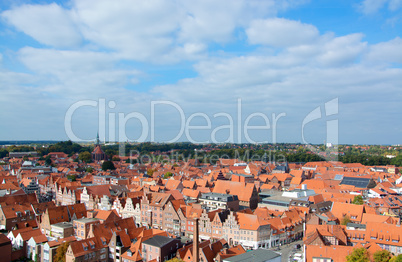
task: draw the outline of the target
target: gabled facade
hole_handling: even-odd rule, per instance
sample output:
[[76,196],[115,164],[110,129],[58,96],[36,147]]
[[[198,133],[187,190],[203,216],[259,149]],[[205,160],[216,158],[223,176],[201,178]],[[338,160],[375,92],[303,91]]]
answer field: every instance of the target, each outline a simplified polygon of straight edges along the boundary
[[123,219],[124,218],[133,217],[137,226],[140,226],[141,222],[141,217],[140,200],[142,199],[138,198],[127,198],[126,201],[126,203],[124,207],[121,211],[121,215]]
[[145,194],[141,201],[141,221],[142,225],[146,226],[150,226],[154,228],[162,229],[163,223],[163,211],[165,206],[169,200],[173,200],[172,195],[164,193],[151,193]]

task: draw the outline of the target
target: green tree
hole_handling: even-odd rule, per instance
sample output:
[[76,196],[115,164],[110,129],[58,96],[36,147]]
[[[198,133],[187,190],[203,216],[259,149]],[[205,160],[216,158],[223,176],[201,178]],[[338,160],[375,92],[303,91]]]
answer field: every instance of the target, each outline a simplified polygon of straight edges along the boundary
[[402,262],[402,254],[400,254],[400,255],[392,257],[390,260],[390,262]]
[[184,262],[184,261],[178,258],[172,258],[172,259],[165,261],[168,262]]
[[343,216],[343,217],[340,223],[342,224],[340,225],[346,225],[351,222],[351,221],[348,215],[347,215]]
[[168,173],[167,171],[164,175],[165,180],[166,179],[174,175],[172,173],[168,171]]
[[108,161],[104,161],[102,164],[102,169],[103,171],[110,170],[114,170],[116,169],[113,163],[114,162]]
[[402,166],[402,155],[399,155],[397,156],[391,160],[391,164],[395,165],[399,167],[400,166]]
[[87,163],[91,162],[92,158],[91,153],[87,152],[81,152],[81,154],[80,152],[78,156],[79,160],[81,160],[83,162]]
[[356,195],[353,200],[352,203],[353,204],[359,205],[363,205],[364,204],[363,197],[360,195]]
[[346,257],[346,261],[349,262],[370,262],[369,252],[363,247],[361,248],[355,248],[351,254]]
[[94,168],[92,167],[88,167],[88,169],[87,167],[85,171],[89,173],[90,173],[94,172]]
[[52,160],[51,160],[50,156],[47,156],[45,159],[45,163],[48,167],[49,166],[52,164]]
[[73,182],[76,181],[76,176],[74,175],[67,175],[67,179],[68,179]]
[[373,254],[374,262],[386,262],[390,261],[390,260],[392,256],[390,252],[386,250],[379,250]]
[[4,149],[0,149],[0,158],[3,158],[8,156],[8,151]]
[[56,249],[56,253],[54,258],[52,259],[55,261],[64,262],[66,261],[66,257],[65,255],[69,246],[69,242],[66,242],[62,244]]
[[152,176],[155,170],[151,168],[147,170],[147,175]]

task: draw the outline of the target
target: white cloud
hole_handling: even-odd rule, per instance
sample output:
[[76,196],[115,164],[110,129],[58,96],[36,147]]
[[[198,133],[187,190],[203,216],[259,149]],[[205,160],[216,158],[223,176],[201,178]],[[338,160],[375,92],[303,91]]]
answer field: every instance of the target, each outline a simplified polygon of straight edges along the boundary
[[319,35],[317,28],[313,26],[308,24],[304,24],[300,22],[281,18],[274,18],[270,19],[260,20],[255,20],[251,23],[250,27],[246,30],[249,42],[252,44],[260,44],[269,45],[275,47],[283,47],[294,46],[311,43],[317,39]]
[[402,46],[402,40],[399,36],[387,42],[383,42],[370,46],[369,52],[367,54],[365,58],[369,61],[371,62],[390,63],[402,63],[402,52],[401,54]]
[[363,13],[367,14],[371,14],[375,13],[381,8],[385,5],[388,0],[362,0],[364,1],[360,4],[359,8]]
[[[116,112],[148,112],[151,100],[167,100],[179,104],[186,113],[195,112],[214,113],[223,111],[235,116],[237,99],[242,98],[244,112],[262,112],[268,114],[286,112],[287,116],[281,128],[282,141],[300,141],[298,123],[313,109],[336,97],[341,103],[340,110],[344,112],[339,118],[349,129],[358,130],[362,126],[372,127],[374,121],[380,121],[385,126],[392,121],[382,115],[397,111],[401,99],[400,84],[402,80],[402,69],[389,67],[389,62],[400,63],[402,59],[399,54],[402,46],[402,40],[398,37],[391,41],[373,45],[364,42],[364,35],[360,33],[337,36],[333,33],[321,34],[314,25],[282,18],[272,18],[280,11],[307,1],[250,1],[246,0],[220,1],[137,1],[121,0],[118,4],[108,1],[75,0],[67,9],[55,4],[47,5],[23,5],[2,13],[2,17],[11,24],[40,42],[53,47],[49,48],[27,46],[15,52],[23,68],[15,69],[25,73],[17,73],[5,70],[0,72],[1,113],[0,133],[8,127],[4,123],[17,122],[13,128],[21,130],[29,126],[35,126],[31,133],[37,138],[44,128],[35,122],[45,123],[46,129],[62,132],[64,114],[71,104],[80,100],[105,98],[116,101]],[[244,45],[235,40],[246,29],[249,44],[258,45],[255,51],[240,50],[241,57],[232,45]],[[180,63],[174,76],[166,75],[174,70],[170,68],[164,72],[151,64],[180,62],[193,59],[193,69],[190,63]],[[164,112],[163,132],[169,135],[176,117]],[[79,122],[80,126],[95,126],[94,116],[82,114]],[[360,139],[360,131],[350,131],[350,143],[353,137]],[[155,82],[160,83],[166,81],[172,84],[154,87]],[[13,64],[4,65],[14,69],[19,66],[14,59]],[[398,3],[387,2],[389,8],[397,8]],[[187,73],[192,68],[196,77],[188,77]],[[0,138],[11,137],[15,134],[0,134]],[[14,119],[29,119],[23,124]],[[17,136],[24,138],[26,133],[22,131]],[[230,45],[231,50],[226,53],[225,45]],[[215,52],[215,42],[221,51]],[[318,131],[318,142],[323,142]],[[10,115],[8,108],[15,108]],[[182,74],[184,78],[175,82]],[[82,128],[81,132],[87,132],[87,128]],[[371,110],[368,102],[376,109]],[[142,83],[148,77],[149,83]],[[186,72],[180,72],[182,67]]]
[[20,50],[19,57],[23,64],[33,72],[43,83],[40,88],[41,92],[59,97],[63,97],[72,100],[86,99],[90,98],[95,99],[99,97],[107,97],[117,99],[133,96],[139,97],[135,92],[127,90],[124,86],[129,85],[135,90],[135,86],[139,83],[138,79],[143,73],[137,70],[127,69],[119,69],[116,65],[117,60],[113,55],[104,53],[76,51],[64,51],[26,47]]
[[318,44],[316,49],[320,49],[320,55],[316,58],[317,62],[323,65],[331,65],[340,66],[351,63],[355,62],[359,57],[366,49],[367,43],[361,41],[363,37],[363,34],[351,34],[343,36],[339,37],[336,37],[323,44],[321,48]]
[[79,45],[82,39],[70,16],[69,12],[58,5],[54,3],[47,5],[23,5],[11,10],[4,11],[1,15],[7,22],[15,26],[19,30],[30,36],[39,42],[50,46],[61,47],[73,47]]
[[360,11],[368,15],[374,14],[376,13],[385,6],[387,6],[389,11],[395,11],[401,8],[402,6],[402,0],[364,0],[360,3],[359,7]]
[[389,10],[394,11],[395,11],[401,8],[402,6],[402,0],[390,0],[389,3]]
[[181,60],[196,59],[205,55],[209,44],[214,43],[226,43],[233,40],[236,36],[234,33],[237,28],[246,26],[255,19],[275,16],[278,10],[285,10],[307,2],[303,0],[280,1],[266,0],[186,1],[185,0],[171,1],[158,0],[142,1],[122,0],[117,4],[107,0],[100,0],[95,3],[91,0],[73,0],[66,9],[56,4],[42,5],[22,5],[3,12],[2,16],[9,23],[41,43],[56,47],[74,47],[80,43],[87,48],[111,50],[119,54],[122,59],[131,59],[156,63],[177,62]]
[[[392,120],[384,119],[384,115],[397,117],[389,108],[397,109],[401,97],[399,83],[402,79],[402,69],[379,69],[368,66],[351,64],[338,67],[320,67],[307,64],[292,63],[283,54],[277,57],[267,56],[249,56],[227,59],[211,60],[200,63],[196,66],[198,77],[183,80],[173,85],[160,86],[154,89],[161,97],[178,103],[185,112],[204,112],[211,116],[218,112],[226,112],[230,114],[236,119],[237,108],[236,103],[238,98],[242,99],[243,113],[248,114],[255,112],[262,112],[271,118],[272,113],[278,114],[282,112],[288,114],[279,125],[280,131],[284,141],[294,140],[300,142],[300,127],[296,123],[301,123],[304,117],[313,109],[334,98],[339,97],[341,114],[337,117],[343,125],[344,129],[348,132],[352,129],[358,130],[361,125],[372,126],[373,121],[379,121],[390,124]],[[357,141],[362,141],[357,134],[352,135],[347,138],[341,133],[341,142],[353,142],[352,136]],[[321,142],[325,137],[317,132],[315,142]],[[387,106],[381,107],[378,101],[387,101]],[[367,105],[371,104],[375,108],[375,112]],[[362,107],[363,100],[367,103]],[[325,121],[321,124],[325,126]]]

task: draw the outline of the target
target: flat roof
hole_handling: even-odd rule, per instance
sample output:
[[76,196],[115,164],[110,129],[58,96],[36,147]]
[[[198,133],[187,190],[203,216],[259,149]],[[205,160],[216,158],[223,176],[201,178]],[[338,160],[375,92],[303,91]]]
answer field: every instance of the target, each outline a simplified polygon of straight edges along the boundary
[[223,262],[238,262],[243,261],[264,262],[268,260],[271,260],[278,257],[281,257],[281,254],[279,254],[273,251],[265,249],[257,249],[239,255],[224,259],[223,258]]
[[212,192],[208,193],[203,193],[200,199],[204,199],[218,201],[234,201],[238,200],[238,199],[237,195],[225,194],[219,193],[215,193]]
[[59,223],[57,223],[50,226],[54,227],[67,228],[68,228],[73,226],[72,222],[61,222]]
[[164,236],[156,235],[152,237],[144,241],[143,240],[143,244],[145,244],[158,247],[162,247],[174,240],[174,239]]
[[78,219],[74,220],[74,221],[86,223],[90,222],[99,221],[101,220],[97,218],[80,218],[82,219]]

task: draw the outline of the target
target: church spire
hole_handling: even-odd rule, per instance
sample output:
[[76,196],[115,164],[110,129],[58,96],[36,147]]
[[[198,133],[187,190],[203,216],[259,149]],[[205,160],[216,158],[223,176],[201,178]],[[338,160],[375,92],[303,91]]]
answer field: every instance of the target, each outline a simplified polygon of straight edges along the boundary
[[100,143],[99,137],[99,133],[98,131],[96,141],[96,145],[99,145]]

